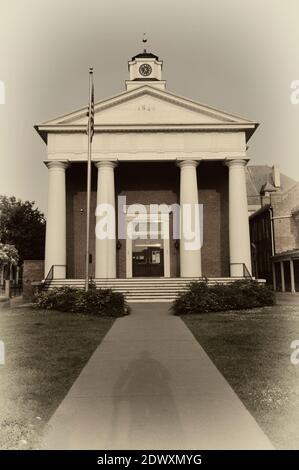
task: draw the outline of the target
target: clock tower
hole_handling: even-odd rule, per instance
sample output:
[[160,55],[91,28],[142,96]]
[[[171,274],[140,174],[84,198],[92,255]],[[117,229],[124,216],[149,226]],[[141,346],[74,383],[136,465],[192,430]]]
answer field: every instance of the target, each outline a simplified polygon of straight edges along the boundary
[[162,66],[163,62],[159,60],[158,56],[155,55],[144,50],[143,52],[136,55],[128,62],[129,76],[129,80],[126,81],[126,89],[129,90],[142,86],[147,85],[164,90],[166,82],[162,78]]

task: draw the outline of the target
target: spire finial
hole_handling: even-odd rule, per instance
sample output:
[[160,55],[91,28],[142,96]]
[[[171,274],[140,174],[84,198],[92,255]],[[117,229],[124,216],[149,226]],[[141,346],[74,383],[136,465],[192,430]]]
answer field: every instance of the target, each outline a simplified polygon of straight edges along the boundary
[[147,36],[147,34],[145,33],[143,33],[142,42],[144,47],[144,51],[142,52],[146,53],[147,52],[146,47],[148,41]]

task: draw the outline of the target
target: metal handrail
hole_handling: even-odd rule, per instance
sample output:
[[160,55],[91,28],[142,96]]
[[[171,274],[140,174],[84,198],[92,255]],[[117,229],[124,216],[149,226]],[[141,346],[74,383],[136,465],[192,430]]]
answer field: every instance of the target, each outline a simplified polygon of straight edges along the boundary
[[243,263],[243,273],[245,278],[247,277],[251,279],[252,279],[252,276],[249,271],[245,263]]
[[66,269],[66,265],[52,265],[48,273],[43,282],[46,283],[52,281],[54,277],[54,273],[55,267],[65,267]]
[[45,283],[52,280],[53,279],[54,265],[52,265],[47,275],[44,280],[44,284]]
[[[243,270],[243,277],[246,278],[252,279],[252,276],[249,271],[245,263],[230,263],[230,266],[235,265],[242,266]],[[232,276],[235,277],[239,277],[237,276]]]

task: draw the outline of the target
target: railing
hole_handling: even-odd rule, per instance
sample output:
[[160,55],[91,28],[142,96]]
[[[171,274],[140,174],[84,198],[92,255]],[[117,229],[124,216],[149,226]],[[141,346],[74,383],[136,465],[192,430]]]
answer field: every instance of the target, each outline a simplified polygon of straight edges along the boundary
[[234,266],[238,266],[241,267],[241,270],[243,274],[240,276],[230,276],[233,277],[242,277],[252,279],[252,276],[249,271],[245,263],[230,263],[230,267]]
[[44,280],[44,284],[45,283],[52,280],[53,278],[54,266],[53,264],[49,271],[47,275]]
[[[62,279],[66,277],[64,276],[60,276],[62,277],[56,276],[55,275],[55,270],[57,271],[56,267],[57,268],[64,268],[63,269],[65,273],[66,267],[66,265],[52,265],[43,283],[49,283],[51,280],[56,279]],[[62,269],[60,269],[61,272]]]

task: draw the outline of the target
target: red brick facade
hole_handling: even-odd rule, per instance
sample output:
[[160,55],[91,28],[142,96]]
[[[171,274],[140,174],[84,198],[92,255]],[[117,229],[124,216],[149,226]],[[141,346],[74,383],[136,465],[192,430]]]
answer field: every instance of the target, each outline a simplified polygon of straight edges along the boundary
[[273,219],[273,225],[275,249],[275,253],[277,254],[282,252],[299,248],[299,224],[298,219],[292,216],[292,211],[298,206],[299,200],[299,183],[298,183],[285,192],[271,194],[271,205],[273,209],[273,217],[284,217],[282,218]]
[[[220,162],[205,162],[200,164],[197,170],[199,194],[199,203],[203,204],[203,225],[202,274],[208,277],[224,277],[229,275],[228,202],[228,177],[227,168]],[[140,203],[145,205],[154,204],[170,204],[179,203],[180,169],[172,162],[153,162],[143,163],[134,162],[130,163],[120,163],[115,170],[115,183],[116,195],[126,196],[126,204]],[[67,278],[84,278],[84,257],[86,221],[86,164],[80,163],[75,163],[66,171],[67,205]],[[94,233],[96,200],[97,170],[93,166],[92,173],[91,218],[90,251],[92,259],[90,272],[94,277],[95,243]],[[179,277],[179,249],[170,235],[170,277]],[[126,277],[126,243],[123,239],[117,252],[117,277]]]
[[200,164],[197,171],[198,177],[199,199],[199,203],[203,204],[203,237],[202,260],[202,272],[204,276],[211,277],[225,277],[229,276],[229,238],[228,195],[228,169],[220,162],[205,162]]
[[[298,208],[299,194],[299,183],[294,182],[288,189],[278,188],[261,195],[261,202],[263,207],[258,211],[250,216],[251,241],[253,249],[254,268],[253,273],[256,277],[264,278],[270,283],[275,282],[277,290],[295,291],[299,291],[299,260],[298,256],[299,244],[299,212]],[[293,282],[293,289],[291,279],[291,259],[293,264],[294,277]],[[282,282],[281,271],[284,271],[284,282]],[[272,266],[274,262],[274,276]]]
[[23,278],[22,276],[23,284],[23,298],[26,300],[31,300],[33,296],[34,288],[31,283],[35,281],[41,281],[44,277],[44,260],[24,260],[23,269]]

